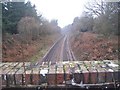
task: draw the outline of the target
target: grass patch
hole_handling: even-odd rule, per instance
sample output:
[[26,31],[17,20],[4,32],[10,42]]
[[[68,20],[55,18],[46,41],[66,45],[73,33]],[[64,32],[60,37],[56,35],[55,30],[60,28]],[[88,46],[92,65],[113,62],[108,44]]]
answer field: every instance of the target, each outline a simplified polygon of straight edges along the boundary
[[37,53],[31,57],[30,56],[30,61],[33,62],[35,62],[42,59],[43,57],[47,52],[49,48],[47,47],[42,46],[44,47],[37,52],[39,53]]

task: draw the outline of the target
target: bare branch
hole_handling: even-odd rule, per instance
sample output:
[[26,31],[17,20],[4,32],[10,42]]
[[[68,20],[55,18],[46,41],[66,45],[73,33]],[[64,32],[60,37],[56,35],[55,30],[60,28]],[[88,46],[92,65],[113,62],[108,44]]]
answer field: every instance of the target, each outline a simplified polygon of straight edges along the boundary
[[85,6],[85,8],[89,10],[95,14],[95,15],[100,16],[102,14],[96,10],[95,10],[91,8],[89,8]]

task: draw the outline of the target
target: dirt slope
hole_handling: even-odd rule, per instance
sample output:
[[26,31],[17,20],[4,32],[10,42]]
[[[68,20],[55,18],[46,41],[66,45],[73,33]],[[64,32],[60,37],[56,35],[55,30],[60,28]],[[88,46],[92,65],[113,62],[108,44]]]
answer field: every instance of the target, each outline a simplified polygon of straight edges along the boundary
[[77,59],[80,60],[100,60],[107,59],[111,60],[116,59],[118,60],[118,37],[116,36],[109,38],[104,37],[97,34],[95,34],[88,32],[83,32],[85,33],[80,33],[80,34],[73,38],[72,39],[72,44],[71,42],[72,46],[71,44],[74,53]]
[[42,58],[47,51],[52,45],[59,37],[61,35],[49,35],[47,36],[41,36],[39,40],[35,41],[32,41],[32,43],[26,44],[20,43],[16,36],[11,36],[4,38],[2,46],[2,61],[7,61],[11,62],[18,61],[18,62],[25,61],[33,61],[38,58],[40,58],[38,59]]

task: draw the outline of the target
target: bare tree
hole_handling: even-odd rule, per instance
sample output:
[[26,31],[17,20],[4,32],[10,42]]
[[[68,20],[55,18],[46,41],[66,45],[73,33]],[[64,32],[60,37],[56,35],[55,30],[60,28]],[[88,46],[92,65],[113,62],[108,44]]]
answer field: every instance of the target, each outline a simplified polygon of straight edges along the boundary
[[24,38],[22,40],[28,43],[29,42],[32,40],[34,40],[38,38],[39,34],[39,26],[40,26],[38,22],[32,17],[25,17],[21,19],[18,23],[18,31],[21,36],[21,38]]
[[93,0],[93,2],[89,2],[85,7],[86,7],[86,12],[93,15],[94,16],[96,16],[94,20],[94,30],[101,33],[110,35],[111,33],[113,34],[117,34],[118,32],[118,10],[119,10],[118,6],[118,2],[106,2],[103,0]]
[[105,13],[105,8],[106,2],[105,4],[104,0],[92,0],[92,2],[88,2],[85,6],[86,10],[86,12],[90,13],[94,15],[101,16],[99,15],[104,15]]

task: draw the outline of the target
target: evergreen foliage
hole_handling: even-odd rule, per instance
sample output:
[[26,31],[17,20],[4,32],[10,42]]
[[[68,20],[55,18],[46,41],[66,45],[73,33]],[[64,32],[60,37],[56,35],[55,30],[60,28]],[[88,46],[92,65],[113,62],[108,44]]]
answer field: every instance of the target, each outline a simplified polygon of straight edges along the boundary
[[9,2],[5,3],[2,3],[2,23],[3,27],[2,25],[3,35],[4,33],[17,34],[18,33],[17,28],[17,24],[20,20],[22,17],[28,16],[37,18],[37,14],[35,8],[35,6],[32,6],[30,2],[25,3],[23,2]]

